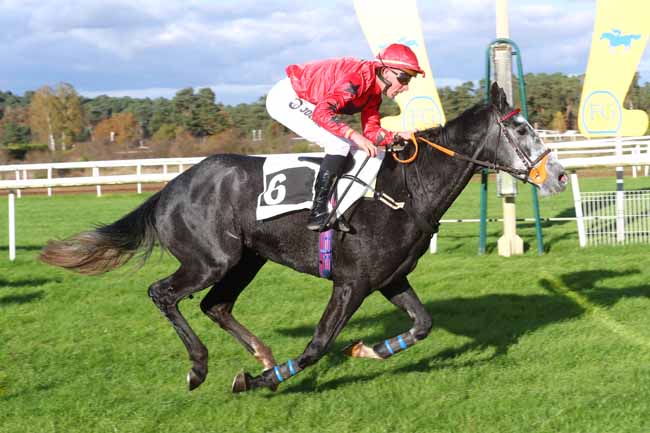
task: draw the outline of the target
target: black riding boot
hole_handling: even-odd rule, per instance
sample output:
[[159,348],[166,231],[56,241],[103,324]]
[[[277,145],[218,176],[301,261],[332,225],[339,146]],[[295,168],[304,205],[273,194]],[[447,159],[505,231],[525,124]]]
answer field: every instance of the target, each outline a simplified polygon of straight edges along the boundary
[[324,226],[329,215],[328,204],[329,194],[336,179],[340,174],[345,163],[346,157],[338,155],[326,155],[320,167],[314,187],[315,191],[314,199],[307,223],[307,229],[314,231],[319,231],[327,229]]

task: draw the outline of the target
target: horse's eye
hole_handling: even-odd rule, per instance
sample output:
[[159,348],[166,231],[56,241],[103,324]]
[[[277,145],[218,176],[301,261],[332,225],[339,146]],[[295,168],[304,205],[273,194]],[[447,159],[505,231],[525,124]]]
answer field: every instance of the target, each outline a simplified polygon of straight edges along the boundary
[[527,128],[526,128],[523,126],[518,128],[517,127],[516,131],[519,135],[523,136],[527,134]]

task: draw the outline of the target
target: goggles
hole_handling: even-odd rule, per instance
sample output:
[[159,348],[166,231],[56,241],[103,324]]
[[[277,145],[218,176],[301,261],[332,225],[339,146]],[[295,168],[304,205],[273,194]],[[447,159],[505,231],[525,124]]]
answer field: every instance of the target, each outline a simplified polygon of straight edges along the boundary
[[400,84],[405,86],[409,84],[410,81],[413,77],[413,75],[401,70],[396,70],[391,68],[387,68],[394,74],[395,74],[397,80]]

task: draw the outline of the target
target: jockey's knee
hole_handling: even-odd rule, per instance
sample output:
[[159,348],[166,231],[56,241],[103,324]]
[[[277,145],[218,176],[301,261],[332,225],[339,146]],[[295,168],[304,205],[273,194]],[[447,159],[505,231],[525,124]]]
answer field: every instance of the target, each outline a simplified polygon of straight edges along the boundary
[[325,141],[325,153],[329,155],[336,155],[345,157],[349,154],[350,150],[350,144],[346,141],[338,137],[332,136],[332,139]]

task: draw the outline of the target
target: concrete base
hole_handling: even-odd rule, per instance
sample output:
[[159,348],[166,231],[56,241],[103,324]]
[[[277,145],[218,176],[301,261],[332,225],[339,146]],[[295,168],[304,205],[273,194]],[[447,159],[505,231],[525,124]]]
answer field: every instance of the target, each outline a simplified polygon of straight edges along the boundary
[[504,234],[498,241],[498,254],[507,257],[514,255],[519,255],[523,254],[523,241],[516,233],[516,214],[515,197],[503,197]]
[[513,255],[519,255],[523,254],[524,247],[523,240],[518,235],[510,236],[505,236],[505,235],[498,239],[498,254],[501,256],[509,257]]

